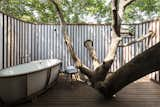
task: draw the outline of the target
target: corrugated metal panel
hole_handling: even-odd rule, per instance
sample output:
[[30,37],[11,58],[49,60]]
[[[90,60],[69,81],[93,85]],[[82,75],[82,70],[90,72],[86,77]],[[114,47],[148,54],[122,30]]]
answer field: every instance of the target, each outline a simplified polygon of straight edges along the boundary
[[20,64],[20,24],[19,20],[16,20],[16,26],[14,27],[16,27],[15,31],[17,39],[16,37],[17,41],[16,39],[16,47],[17,45],[16,50],[16,56],[15,56],[17,60],[16,63],[16,64]]
[[4,61],[3,65],[4,63],[4,68],[8,67],[7,66],[7,17],[8,16],[4,15],[4,37],[3,35],[4,39],[3,47],[4,45],[3,49],[4,48],[3,52],[4,50],[3,54],[4,52],[3,56],[4,54],[3,59],[4,57]]
[[[0,41],[2,41],[0,47],[0,69],[19,64],[41,59],[57,58],[63,60],[63,68],[69,65],[73,65],[73,62],[68,52],[64,42],[62,32],[61,34],[61,29],[60,25],[44,24],[34,24],[28,23],[21,21],[0,13]],[[100,61],[102,61],[108,52],[111,42],[111,26],[106,24],[91,24],[93,25],[85,24],[70,24],[67,26],[69,35],[73,43],[74,49],[77,54],[80,58],[87,66],[92,67],[92,62],[90,58],[87,50],[84,46],[84,41],[89,39],[93,40],[95,50]],[[133,24],[132,26],[135,26],[135,37],[124,37],[121,43],[127,43],[147,33],[150,27],[155,31],[156,28],[157,36],[153,38],[148,38],[142,41],[143,42],[136,43],[126,47],[118,47],[116,58],[111,68],[112,73],[114,71],[129,61],[135,56],[139,54],[155,44],[160,41],[160,24],[159,19],[155,21],[150,21],[137,24]],[[159,71],[151,75],[152,79],[159,81]]]
[[8,54],[7,56],[7,60],[8,64],[7,62],[7,67],[11,66],[11,57],[10,59],[11,55],[11,49],[10,51],[11,47],[10,49],[11,43],[11,20],[10,19],[12,18],[8,17],[8,22],[7,20],[8,24],[8,28],[7,31],[8,29],[7,33],[8,31],[7,36],[8,36],[7,39],[7,50]]
[[0,69],[4,68],[3,67],[3,25],[4,27],[3,20],[3,15],[4,14],[0,13]]

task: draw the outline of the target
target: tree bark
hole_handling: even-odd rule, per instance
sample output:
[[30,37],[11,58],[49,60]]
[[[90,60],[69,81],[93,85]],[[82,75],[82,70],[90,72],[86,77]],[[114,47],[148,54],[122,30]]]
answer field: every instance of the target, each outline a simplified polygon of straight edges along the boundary
[[147,50],[134,58],[129,62],[123,66],[115,72],[110,76],[108,76],[105,80],[105,81],[100,84],[96,88],[107,97],[111,97],[120,90],[127,85],[136,80],[146,75],[155,71],[160,70],[160,41],[159,43],[152,47]]
[[133,44],[141,41],[145,39],[150,37],[154,37],[155,35],[156,34],[152,31],[148,31],[150,32],[145,35],[140,37],[141,38],[135,39],[135,40],[125,44],[121,45],[118,46],[120,47],[125,47]]
[[89,52],[89,55],[93,61],[93,63],[94,71],[100,64],[100,63],[96,54],[96,52],[94,48],[93,47],[93,41],[89,40],[88,40],[84,42],[84,46],[86,47]]
[[57,12],[57,14],[60,20],[60,24],[62,29],[62,32],[64,36],[64,40],[68,50],[69,51],[72,58],[74,62],[76,67],[79,69],[81,69],[79,70],[90,78],[92,76],[92,72],[91,71],[88,67],[84,65],[76,54],[72,45],[72,43],[69,36],[68,35],[66,28],[66,24],[62,13],[61,12],[61,11],[56,1],[54,0],[50,0],[53,4],[54,5]]
[[121,17],[119,17],[119,9],[118,0],[112,0],[112,28],[111,35],[112,39],[110,48],[109,49],[109,54],[108,52],[104,60],[103,59],[103,63],[98,66],[93,75],[94,77],[92,79],[95,88],[98,83],[99,85],[99,82],[103,81],[107,75],[116,55],[116,52],[119,44],[121,40],[120,34],[121,24]]
[[[64,40],[73,60],[78,68],[79,68],[81,72],[88,76],[92,84],[92,86],[108,98],[112,97],[112,96],[124,87],[130,83],[144,76],[157,70],[160,70],[160,56],[159,58],[160,52],[160,43],[150,48],[144,52],[134,58],[111,75],[107,75],[109,70],[110,69],[115,57],[118,46],[121,39],[122,39],[120,34],[121,24],[125,8],[135,0],[112,0],[112,19],[113,17],[112,24],[112,40],[111,47],[103,62],[100,65],[99,63],[93,48],[91,47],[87,47],[90,51],[90,55],[95,62],[96,60],[99,65],[93,72],[87,67],[83,64],[82,64],[80,60],[74,51],[72,46],[71,41],[67,33],[64,19],[62,14],[58,6],[54,0],[50,0],[55,6],[60,19],[61,20],[62,32],[64,35]],[[140,39],[141,40],[144,38]]]

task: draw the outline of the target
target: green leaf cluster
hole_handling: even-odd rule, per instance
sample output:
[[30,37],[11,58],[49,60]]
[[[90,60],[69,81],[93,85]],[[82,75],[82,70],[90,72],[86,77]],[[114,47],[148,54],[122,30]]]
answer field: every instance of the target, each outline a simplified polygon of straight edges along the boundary
[[[57,0],[61,9],[62,9],[66,22],[71,23],[86,23],[86,17],[90,17],[93,18],[96,23],[106,23],[111,22],[111,8],[110,1],[112,0]],[[50,0],[0,0],[0,11],[1,11],[17,18],[28,21],[33,22],[53,23],[58,23],[58,18],[57,18],[55,9],[51,2],[48,1]],[[128,6],[125,12],[124,21],[126,23],[131,23],[136,21],[140,21],[149,20],[160,15],[160,0],[135,0],[137,1]]]

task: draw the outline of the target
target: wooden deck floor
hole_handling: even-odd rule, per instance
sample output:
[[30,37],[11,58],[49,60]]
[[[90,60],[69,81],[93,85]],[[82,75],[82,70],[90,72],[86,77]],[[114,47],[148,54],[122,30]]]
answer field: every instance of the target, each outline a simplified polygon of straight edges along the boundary
[[72,86],[71,83],[67,81],[66,83],[63,79],[59,79],[58,83],[52,88],[50,89],[45,93],[39,97],[38,97],[37,101],[33,102],[34,103],[28,102],[28,103],[17,106],[18,107],[160,107],[160,86],[150,81],[146,80],[141,81],[137,81],[129,85],[123,89],[118,93],[116,97],[108,101],[104,99],[102,95],[97,92],[97,91],[86,85],[80,82],[73,82]]

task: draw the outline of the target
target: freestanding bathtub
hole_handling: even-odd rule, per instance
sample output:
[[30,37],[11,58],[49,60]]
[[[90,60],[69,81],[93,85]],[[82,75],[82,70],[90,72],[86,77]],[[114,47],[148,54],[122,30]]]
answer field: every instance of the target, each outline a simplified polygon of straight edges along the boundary
[[46,60],[43,60],[35,61],[28,63],[17,65],[13,67],[8,68],[1,70],[0,71],[0,101],[7,104],[11,104],[19,102],[23,102],[29,99],[35,98],[36,96],[43,92],[50,87],[51,87],[56,80],[58,76],[58,74],[61,68],[61,61],[57,59],[50,59]]

